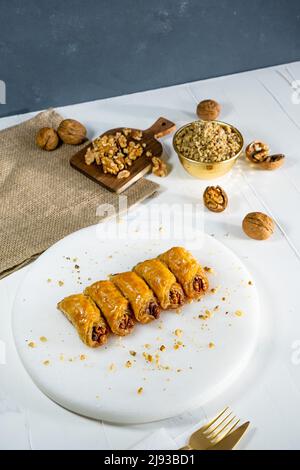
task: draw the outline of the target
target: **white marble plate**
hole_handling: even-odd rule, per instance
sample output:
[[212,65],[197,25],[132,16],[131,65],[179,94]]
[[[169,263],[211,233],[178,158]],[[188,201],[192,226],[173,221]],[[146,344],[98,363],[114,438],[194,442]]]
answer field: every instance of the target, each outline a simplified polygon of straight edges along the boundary
[[[69,410],[92,418],[121,423],[140,423],[168,418],[200,406],[220,393],[236,379],[249,360],[255,346],[259,321],[259,303],[254,281],[244,265],[230,250],[210,236],[202,236],[190,249],[204,266],[213,267],[214,273],[209,275],[211,286],[219,289],[208,295],[201,301],[186,305],[179,314],[173,311],[162,313],[161,319],[148,325],[137,325],[130,336],[123,338],[111,338],[106,347],[93,350],[82,344],[74,328],[56,308],[57,302],[67,295],[78,292],[94,281],[104,278],[111,273],[129,269],[141,260],[153,257],[174,245],[181,245],[180,241],[156,240],[151,243],[143,241],[100,240],[96,235],[96,225],[70,235],[49,249],[33,264],[19,289],[14,306],[13,327],[16,346],[25,368],[35,383],[48,397]],[[199,318],[207,310],[213,312],[212,318],[205,320]],[[153,363],[145,361],[143,351],[153,357]],[[177,329],[183,330],[182,337],[178,337],[173,333]],[[182,342],[178,349],[173,349],[176,341]],[[126,361],[131,361],[132,367],[125,367]],[[130,351],[136,351],[136,356],[131,356]],[[159,355],[159,365],[154,361]],[[160,351],[162,344],[167,349]]]

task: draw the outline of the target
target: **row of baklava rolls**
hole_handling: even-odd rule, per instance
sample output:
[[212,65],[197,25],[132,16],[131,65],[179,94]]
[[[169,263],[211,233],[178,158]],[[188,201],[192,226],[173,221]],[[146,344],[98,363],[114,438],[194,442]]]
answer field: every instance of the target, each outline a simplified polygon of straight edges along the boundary
[[161,310],[174,309],[180,308],[185,302],[197,299],[208,290],[208,281],[204,271],[196,259],[185,249],[181,247],[174,247],[156,258],[142,262],[135,266],[132,271],[113,275],[107,280],[99,281],[86,288],[83,294],[77,294],[69,296],[58,303],[58,307],[76,328],[82,341],[90,347],[97,347],[107,342],[109,332],[119,336],[125,336],[131,332],[136,322],[146,324],[159,317]]

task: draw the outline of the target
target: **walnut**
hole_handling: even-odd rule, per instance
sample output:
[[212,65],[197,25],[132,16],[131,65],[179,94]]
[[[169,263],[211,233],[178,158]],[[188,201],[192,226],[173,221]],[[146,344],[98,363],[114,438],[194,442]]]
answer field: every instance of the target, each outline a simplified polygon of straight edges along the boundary
[[119,167],[118,167],[117,163],[114,162],[114,160],[106,156],[103,156],[101,159],[103,170],[104,173],[109,173],[115,175],[117,175],[119,171]]
[[214,212],[223,212],[226,208],[228,204],[228,198],[226,192],[219,186],[210,186],[208,187],[207,187],[203,195],[204,203],[207,208],[211,211]]
[[120,171],[117,176],[117,179],[121,179],[128,178],[130,176],[130,172],[127,170],[122,170],[124,171]]
[[140,141],[142,139],[142,135],[143,135],[142,131],[137,130],[133,130],[131,134],[132,138],[135,140]]
[[37,146],[44,150],[51,151],[55,150],[58,147],[59,143],[59,137],[57,133],[53,128],[46,127],[41,129],[40,129],[36,137],[36,142]]
[[87,165],[91,165],[95,160],[95,154],[94,150],[90,147],[89,147],[85,155],[85,162]]
[[269,153],[269,146],[266,144],[262,142],[258,141],[254,141],[247,146],[245,151],[246,155],[247,158],[253,163],[260,163],[264,161],[268,157]]
[[153,163],[152,169],[152,173],[157,176],[159,177],[163,177],[167,176],[168,172],[168,168],[167,165],[161,158],[157,157],[153,157],[152,160],[152,165]]
[[197,109],[197,114],[200,119],[209,121],[211,120],[215,120],[218,118],[221,111],[221,107],[220,104],[213,100],[209,99],[203,101],[198,104]]
[[258,168],[266,170],[274,170],[282,166],[286,157],[283,154],[269,155],[270,150],[268,145],[258,141],[254,141],[246,147],[246,155],[249,161],[255,164]]
[[78,145],[84,142],[86,139],[87,132],[85,127],[79,122],[75,120],[71,119],[67,119],[62,121],[58,129],[58,133],[62,141],[67,144],[74,145]]
[[258,212],[248,213],[244,219],[242,225],[244,232],[251,238],[258,240],[265,240],[269,238],[274,232],[275,228],[275,224],[272,218],[265,214]]

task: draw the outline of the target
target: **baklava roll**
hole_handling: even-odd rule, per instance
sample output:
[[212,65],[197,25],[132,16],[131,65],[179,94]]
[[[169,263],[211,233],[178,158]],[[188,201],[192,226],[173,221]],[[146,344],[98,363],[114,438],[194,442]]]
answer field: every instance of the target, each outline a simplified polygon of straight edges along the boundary
[[102,314],[105,318],[109,326],[113,333],[119,336],[123,336],[127,335],[133,330],[134,322],[128,300],[124,297],[115,285],[110,281],[99,281],[90,286],[85,289],[84,293],[92,298],[99,308]]
[[183,288],[186,296],[190,299],[197,299],[208,290],[209,285],[207,277],[203,269],[197,260],[193,257],[191,253],[184,248],[180,247],[174,247],[159,256],[159,258],[169,269],[175,276],[177,280]]
[[95,348],[106,343],[108,338],[109,331],[106,323],[99,310],[93,300],[83,294],[76,294],[68,297],[59,302],[57,306],[60,311],[66,316],[76,329],[82,341],[89,347]]
[[133,268],[134,272],[144,279],[154,293],[163,309],[177,308],[183,305],[184,301],[184,294],[182,288],[177,282],[175,277],[167,267],[162,262],[157,259],[152,259],[140,263]]
[[129,302],[135,317],[137,321],[143,324],[149,323],[153,320],[158,318],[160,313],[160,308],[156,299],[153,293],[143,279],[134,272],[127,272],[113,275],[110,278],[115,285],[116,285],[123,295]]

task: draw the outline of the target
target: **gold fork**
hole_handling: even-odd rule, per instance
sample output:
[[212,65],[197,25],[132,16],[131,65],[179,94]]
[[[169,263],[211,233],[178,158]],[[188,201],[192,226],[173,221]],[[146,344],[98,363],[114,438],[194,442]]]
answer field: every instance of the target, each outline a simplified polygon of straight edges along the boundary
[[236,428],[240,421],[230,410],[227,406],[221,413],[199,429],[192,434],[189,439],[188,445],[179,450],[205,450],[221,441],[223,439],[231,432]]

